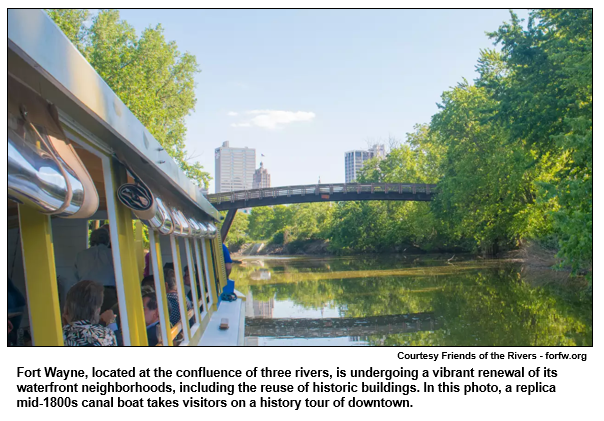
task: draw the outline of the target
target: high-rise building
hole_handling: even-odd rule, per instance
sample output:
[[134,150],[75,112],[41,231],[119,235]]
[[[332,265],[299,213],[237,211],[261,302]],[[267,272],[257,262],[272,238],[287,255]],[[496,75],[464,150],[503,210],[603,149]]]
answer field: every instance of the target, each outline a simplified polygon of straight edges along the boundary
[[357,174],[359,170],[363,167],[365,161],[370,158],[368,151],[358,150],[355,150],[346,152],[345,157],[345,183],[352,183],[356,181]]
[[230,147],[229,142],[225,141],[221,146],[215,150],[215,193],[235,191],[252,189],[254,172],[256,163],[256,153],[255,149],[246,147],[242,148],[236,148]]
[[385,145],[383,144],[379,144],[375,143],[370,149],[369,147],[369,152],[372,158],[375,157],[381,158],[385,158],[386,154]]
[[267,169],[263,167],[263,163],[260,161],[260,167],[254,172],[253,181],[253,189],[266,188],[271,187],[271,183],[270,176]]
[[383,158],[385,157],[385,146],[382,144],[376,144],[367,150],[356,150],[345,152],[345,183],[351,183],[356,182],[358,172],[364,165],[367,160],[374,157]]

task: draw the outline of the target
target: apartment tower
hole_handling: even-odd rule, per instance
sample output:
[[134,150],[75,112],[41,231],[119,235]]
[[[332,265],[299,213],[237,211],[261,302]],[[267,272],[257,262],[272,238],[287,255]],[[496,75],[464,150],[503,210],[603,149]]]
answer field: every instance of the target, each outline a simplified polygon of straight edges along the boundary
[[382,144],[376,144],[367,150],[356,150],[345,152],[345,183],[352,183],[356,182],[358,172],[364,165],[367,160],[371,158],[377,157],[381,159],[385,157],[385,146]]

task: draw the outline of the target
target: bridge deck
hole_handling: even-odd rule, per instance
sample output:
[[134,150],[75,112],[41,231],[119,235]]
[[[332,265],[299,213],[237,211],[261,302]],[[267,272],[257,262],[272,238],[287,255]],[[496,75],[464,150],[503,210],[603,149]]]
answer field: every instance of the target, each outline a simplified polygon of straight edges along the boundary
[[232,210],[249,207],[270,206],[282,204],[305,203],[327,201],[389,200],[410,201],[430,201],[437,185],[431,184],[380,183],[368,184],[352,183],[354,184],[324,184],[297,186],[289,186],[220,193],[208,195],[209,202],[218,210]]

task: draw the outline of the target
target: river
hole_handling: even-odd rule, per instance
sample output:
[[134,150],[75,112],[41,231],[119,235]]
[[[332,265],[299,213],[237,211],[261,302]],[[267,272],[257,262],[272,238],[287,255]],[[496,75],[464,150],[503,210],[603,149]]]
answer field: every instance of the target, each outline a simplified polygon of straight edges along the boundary
[[236,288],[246,295],[246,345],[253,346],[381,346],[523,346],[592,345],[592,301],[583,295],[581,282],[570,281],[566,275],[548,270],[532,270],[517,263],[498,260],[477,260],[473,257],[433,255],[411,256],[383,255],[344,257],[245,257],[242,264],[235,264],[231,276],[236,282]]

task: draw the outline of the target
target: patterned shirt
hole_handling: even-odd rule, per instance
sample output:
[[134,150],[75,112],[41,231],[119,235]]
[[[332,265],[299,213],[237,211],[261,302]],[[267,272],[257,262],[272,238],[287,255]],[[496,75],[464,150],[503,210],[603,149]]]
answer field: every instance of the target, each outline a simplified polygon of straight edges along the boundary
[[[168,292],[167,297],[169,302],[170,318],[170,322],[173,326],[180,321],[181,317],[180,316],[180,306],[178,298],[178,294],[175,292]],[[186,298],[187,311],[193,308],[192,304],[188,298]]]
[[64,346],[117,346],[117,341],[115,335],[111,329],[97,324],[93,324],[87,320],[73,322],[73,323],[63,326]]

